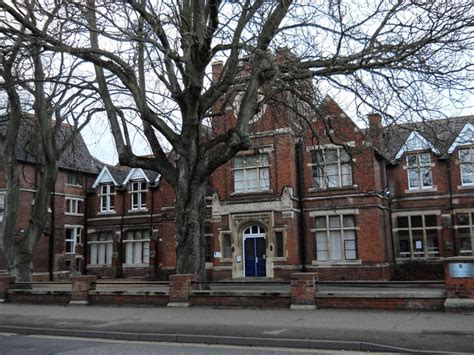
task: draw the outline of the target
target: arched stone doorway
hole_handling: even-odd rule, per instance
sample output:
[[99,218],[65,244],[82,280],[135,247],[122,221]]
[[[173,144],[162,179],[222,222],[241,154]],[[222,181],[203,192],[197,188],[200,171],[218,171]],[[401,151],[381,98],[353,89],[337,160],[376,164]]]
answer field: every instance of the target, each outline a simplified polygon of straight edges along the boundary
[[263,277],[267,276],[266,269],[266,235],[263,227],[256,225],[252,225],[244,229],[243,234],[244,256],[244,273],[245,277]]

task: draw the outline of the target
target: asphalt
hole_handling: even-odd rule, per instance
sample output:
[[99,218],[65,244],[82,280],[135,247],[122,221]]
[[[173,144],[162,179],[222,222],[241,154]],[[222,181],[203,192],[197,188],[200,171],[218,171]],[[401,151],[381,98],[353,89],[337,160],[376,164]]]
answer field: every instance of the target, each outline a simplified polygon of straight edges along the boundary
[[201,307],[179,308],[155,307],[108,307],[92,306],[72,307],[41,305],[0,304],[0,333],[33,334],[144,341],[260,346],[337,350],[443,354],[462,353],[474,353],[474,313],[415,312],[411,311],[333,310],[323,309],[311,310],[267,309],[217,309]]

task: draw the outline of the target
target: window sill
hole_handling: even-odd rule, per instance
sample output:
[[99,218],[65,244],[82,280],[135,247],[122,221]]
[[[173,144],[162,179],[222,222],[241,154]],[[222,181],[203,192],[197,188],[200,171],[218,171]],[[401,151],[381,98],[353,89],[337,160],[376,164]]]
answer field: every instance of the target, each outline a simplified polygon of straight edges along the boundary
[[262,191],[258,191],[242,192],[234,192],[229,195],[231,196],[243,196],[256,195],[260,195],[271,194],[274,192],[271,190],[266,190]]
[[101,212],[98,212],[97,215],[115,215],[116,213],[116,211],[105,211]]
[[132,209],[128,210],[128,213],[135,213],[148,212],[148,209],[146,208],[142,209]]
[[457,186],[457,189],[460,190],[474,189],[474,184],[464,184],[466,185],[461,185]]
[[438,191],[436,186],[433,187],[429,188],[427,188],[411,189],[405,190],[405,193],[408,194],[425,193],[433,192],[437,192]]
[[88,263],[87,268],[101,268],[110,267],[113,265],[111,264],[89,264]]
[[358,189],[358,185],[356,184],[353,185],[337,187],[319,188],[312,188],[308,189],[308,192],[327,192],[334,191],[351,190]]
[[310,264],[317,266],[328,266],[326,267],[339,266],[357,265],[361,265],[362,263],[363,262],[359,259],[355,259],[357,260],[339,261],[324,261],[312,260],[312,263]]
[[69,184],[67,183],[65,184],[67,188],[68,187],[81,188],[84,186],[77,184]]
[[150,265],[149,264],[145,264],[141,263],[142,264],[122,264],[122,267],[125,268],[143,268],[150,267]]
[[395,259],[397,263],[403,263],[417,261],[422,261],[426,262],[433,261],[440,261],[444,259],[443,257],[437,256],[430,256],[428,257],[396,257]]
[[71,213],[65,212],[65,216],[71,216],[82,217],[85,215],[82,213]]

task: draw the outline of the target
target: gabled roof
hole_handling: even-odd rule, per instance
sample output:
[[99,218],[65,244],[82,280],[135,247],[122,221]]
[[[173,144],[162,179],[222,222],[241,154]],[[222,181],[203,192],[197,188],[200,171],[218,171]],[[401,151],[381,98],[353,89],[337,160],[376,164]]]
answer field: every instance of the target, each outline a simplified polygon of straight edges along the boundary
[[156,172],[150,170],[138,168],[131,168],[119,165],[113,166],[108,165],[103,167],[103,168],[93,185],[92,188],[96,188],[100,183],[112,183],[116,186],[125,186],[130,180],[143,179],[150,183],[158,184],[160,181],[161,175]]
[[430,149],[434,154],[440,154],[439,150],[437,149],[427,140],[419,133],[413,130],[407,139],[394,158],[399,159],[405,153],[414,151]]
[[145,173],[143,169],[139,168],[132,168],[127,176],[123,182],[123,185],[126,185],[129,181],[130,180],[138,180],[145,179],[149,184],[150,180]]
[[98,177],[97,177],[92,186],[92,188],[96,188],[99,184],[104,183],[108,183],[112,182],[115,186],[118,186],[118,184],[111,173],[110,172],[108,167],[106,166],[104,166]]
[[[81,135],[77,134],[72,143],[68,145],[58,161],[58,168],[96,174],[100,172],[104,164],[93,157],[90,153]],[[16,150],[17,160],[19,161],[33,164],[38,162],[39,134],[38,124],[32,115],[26,114],[21,121],[17,139]],[[73,133],[73,128],[66,124],[62,124],[56,133],[56,143],[59,148]],[[1,128],[6,128],[6,122],[0,124]]]
[[431,144],[435,151],[438,151],[441,156],[449,155],[449,149],[467,123],[474,124],[474,115],[469,116],[453,117],[444,119],[426,120],[421,122],[417,122],[405,124],[391,125],[384,128],[383,132],[384,150],[383,154],[387,159],[392,161],[397,159],[396,157],[398,153],[406,143],[409,137],[414,131],[419,133],[423,138]]
[[465,125],[448,150],[448,153],[452,153],[458,146],[461,146],[469,144],[474,144],[474,124],[470,123],[465,124]]

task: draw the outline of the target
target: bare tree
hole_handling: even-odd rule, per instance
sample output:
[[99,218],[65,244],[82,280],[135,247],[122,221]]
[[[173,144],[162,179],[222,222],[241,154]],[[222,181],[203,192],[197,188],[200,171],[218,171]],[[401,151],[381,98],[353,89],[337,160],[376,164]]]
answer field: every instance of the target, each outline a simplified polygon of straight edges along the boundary
[[[317,108],[318,93],[333,88],[351,94],[358,109],[378,111],[394,119],[410,114],[422,116],[439,111],[444,103],[439,97],[449,91],[453,98],[462,101],[462,93],[472,92],[474,6],[471,0],[457,1],[332,1],[324,2],[280,0],[276,1],[256,0],[231,1],[213,0],[150,1],[145,0],[61,2],[43,2],[35,9],[35,18],[56,17],[47,29],[40,27],[23,14],[35,1],[26,4],[0,2],[1,6],[17,24],[5,30],[13,35],[34,38],[45,51],[68,53],[94,64],[98,86],[122,164],[159,171],[176,189],[177,273],[198,273],[201,278],[205,278],[203,216],[207,182],[212,172],[250,144],[249,133],[251,119],[264,103],[284,91],[292,92],[308,107]],[[202,137],[202,126],[219,119],[227,105],[239,96],[239,109],[234,124],[211,138]],[[145,158],[134,154],[130,138],[132,123],[140,126],[154,156]],[[223,62],[221,73],[213,77],[209,75],[210,65],[215,59]],[[170,161],[166,153],[168,147],[172,147],[174,161]],[[23,32],[18,31],[19,26],[26,28]]]
[[[79,121],[81,110],[87,110],[91,96],[84,91],[89,87],[83,77],[78,81],[74,74],[78,62],[61,54],[44,53],[37,41],[32,40],[25,43],[23,37],[11,36],[7,33],[2,33],[0,53],[0,87],[6,92],[2,94],[1,117],[2,133],[0,137],[0,158],[5,175],[6,187],[4,217],[0,229],[0,247],[7,261],[7,266],[10,274],[16,277],[18,282],[31,282],[33,266],[34,249],[42,235],[49,220],[48,210],[58,171],[58,162],[65,149],[72,144],[80,130],[88,121],[87,117]],[[20,189],[19,164],[18,159],[25,159],[25,156],[18,157],[16,151],[28,149],[18,145],[28,143],[17,138],[21,135],[31,140],[31,155],[37,170],[37,188],[29,222],[24,234],[15,237],[17,219],[19,214]],[[25,15],[34,23],[36,21],[29,10]],[[1,28],[6,29],[6,19],[2,19]]]

